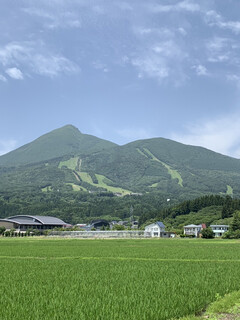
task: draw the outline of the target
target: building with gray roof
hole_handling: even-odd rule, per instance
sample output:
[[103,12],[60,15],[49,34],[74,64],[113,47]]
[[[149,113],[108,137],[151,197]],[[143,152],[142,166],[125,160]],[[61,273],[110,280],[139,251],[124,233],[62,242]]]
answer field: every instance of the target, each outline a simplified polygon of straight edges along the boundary
[[44,230],[53,229],[57,227],[59,228],[68,226],[67,225],[67,223],[66,223],[62,220],[58,218],[49,216],[41,216],[21,215],[15,215],[17,216],[12,216],[7,218],[1,219],[0,220],[0,227],[2,226],[6,228],[8,230],[12,229],[16,229],[16,231],[25,231],[29,229],[33,229]]

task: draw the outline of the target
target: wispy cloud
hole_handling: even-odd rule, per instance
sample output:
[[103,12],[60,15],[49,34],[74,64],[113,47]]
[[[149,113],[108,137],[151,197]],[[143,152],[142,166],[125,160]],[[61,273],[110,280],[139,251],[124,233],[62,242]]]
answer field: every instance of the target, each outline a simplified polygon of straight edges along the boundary
[[0,81],[4,82],[8,82],[7,81],[6,77],[0,74]]
[[176,4],[164,5],[156,5],[151,7],[151,11],[152,11],[156,13],[165,13],[173,11],[184,11],[195,12],[200,11],[200,6],[196,3],[192,2],[192,1],[185,0],[183,1],[177,2]]
[[[27,39],[39,39],[32,42],[13,42],[0,49],[0,60],[3,64],[7,62],[7,68],[14,66],[19,68],[25,76],[32,73],[53,77],[62,74],[73,74],[80,71],[79,67],[70,56],[80,57],[97,70],[108,72],[109,68],[114,72],[115,65],[135,70],[135,75],[142,79],[154,79],[160,84],[179,86],[186,83],[193,75],[192,69],[197,76],[203,76],[212,75],[215,79],[226,78],[230,74],[237,74],[240,69],[240,50],[237,37],[240,32],[240,21],[235,21],[226,17],[224,11],[218,12],[217,8],[221,8],[216,1],[200,0],[168,0],[162,1],[150,0],[146,2],[135,0],[131,1],[121,0],[112,1],[98,0],[40,0],[34,3],[28,0],[21,0],[19,8],[21,15],[26,18],[28,31]],[[59,50],[59,35],[65,39]],[[127,57],[128,61],[121,61],[123,56]],[[47,44],[51,38],[51,48]],[[103,61],[107,61],[107,57],[109,63],[99,63]],[[226,70],[231,67],[236,70]],[[29,26],[33,26],[30,33]],[[216,64],[221,62],[221,66]],[[194,19],[195,23],[192,29]]]
[[148,77],[157,79],[159,83],[161,83],[166,80],[172,82],[176,85],[180,85],[184,81],[186,76],[182,67],[183,62],[188,58],[187,53],[183,51],[181,47],[176,44],[173,40],[169,40],[165,41],[160,41],[147,49],[143,52],[138,52],[137,56],[131,60],[132,65],[137,68],[140,78]]
[[209,73],[206,67],[200,64],[199,65],[195,65],[192,67],[195,71],[198,76],[208,76],[209,74]]
[[17,147],[17,141],[13,139],[8,139],[10,140],[0,140],[0,155],[2,155],[7,153],[13,150]]
[[218,13],[213,10],[206,12],[206,19],[209,25],[212,26],[216,26],[223,29],[228,29],[232,31],[234,33],[239,34],[240,32],[240,21],[228,21],[225,19]]
[[105,73],[108,73],[109,71],[109,69],[106,64],[99,61],[94,61],[92,64],[94,68],[94,69],[102,71]]
[[228,74],[227,77],[227,81],[234,83],[238,88],[239,90],[240,88],[240,73],[239,75],[235,74]]
[[11,68],[9,68],[5,70],[6,74],[8,74],[8,76],[14,79],[19,80],[23,80],[23,78],[24,78],[22,73],[21,70],[15,67]]
[[240,47],[238,43],[235,39],[223,37],[216,37],[216,36],[207,41],[206,46],[206,52],[208,59],[209,62],[225,63],[238,64],[240,60],[239,59],[239,53]]
[[239,126],[240,118],[240,114],[233,114],[227,115],[217,119],[208,120],[203,122],[196,123],[185,128],[187,133],[181,134],[174,132],[171,137],[171,138],[175,140],[186,144],[195,145],[201,146],[220,153],[238,158],[240,158],[240,131]]
[[[0,63],[5,67],[10,66],[14,64],[22,67],[22,69],[27,69],[27,73],[28,72],[51,77],[57,76],[62,73],[69,74],[78,73],[80,70],[79,66],[62,55],[51,53],[43,43],[35,42],[12,42],[3,47],[0,47]],[[23,74],[19,69],[15,68],[7,68],[6,73],[11,77],[17,79],[23,79]]]
[[80,28],[82,25],[81,21],[79,17],[76,13],[71,11],[61,10],[56,13],[53,6],[49,9],[50,8],[34,7],[26,7],[28,8],[23,8],[22,11],[29,15],[33,16],[42,20],[42,22],[43,26],[50,29],[65,28]]

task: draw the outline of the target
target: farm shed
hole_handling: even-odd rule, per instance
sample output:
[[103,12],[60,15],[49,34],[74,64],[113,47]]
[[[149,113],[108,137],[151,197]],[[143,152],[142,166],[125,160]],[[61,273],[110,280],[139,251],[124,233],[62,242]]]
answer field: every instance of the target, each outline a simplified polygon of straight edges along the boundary
[[9,230],[13,228],[17,231],[25,231],[28,229],[32,229],[45,230],[52,229],[56,227],[66,227],[67,225],[65,222],[58,218],[49,216],[38,216],[22,215],[18,215],[16,216],[12,216],[4,219],[0,219],[0,226],[4,226],[8,231],[9,228]]

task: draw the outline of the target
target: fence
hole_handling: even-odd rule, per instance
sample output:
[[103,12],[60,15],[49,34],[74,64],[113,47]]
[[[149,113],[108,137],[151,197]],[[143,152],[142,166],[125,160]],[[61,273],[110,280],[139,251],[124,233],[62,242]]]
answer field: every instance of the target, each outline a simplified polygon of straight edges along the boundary
[[142,230],[138,230],[140,231],[51,231],[48,235],[48,236],[73,238],[90,238],[95,239],[114,238],[145,238],[151,236],[147,234]]

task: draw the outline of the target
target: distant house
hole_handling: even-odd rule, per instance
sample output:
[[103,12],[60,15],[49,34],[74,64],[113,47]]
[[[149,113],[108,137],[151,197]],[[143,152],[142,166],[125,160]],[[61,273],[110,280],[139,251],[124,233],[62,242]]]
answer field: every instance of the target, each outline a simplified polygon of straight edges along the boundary
[[132,221],[131,224],[131,229],[137,229],[138,227],[138,221]]
[[0,219],[0,226],[4,226],[7,230],[14,229],[18,232],[23,231],[25,231],[29,229],[46,230],[50,229],[66,227],[68,226],[65,222],[58,218],[49,216],[38,216],[22,215],[18,215],[16,216],[12,216],[4,219]]
[[213,230],[215,237],[220,237],[226,232],[229,230],[229,225],[210,225],[210,228]]
[[206,228],[206,225],[204,224],[197,225],[192,224],[184,226],[184,235],[189,236],[199,237],[199,235],[201,231],[201,230]]
[[144,232],[145,236],[156,237],[161,237],[161,234],[165,232],[165,225],[161,222],[158,221],[156,222],[146,226]]

